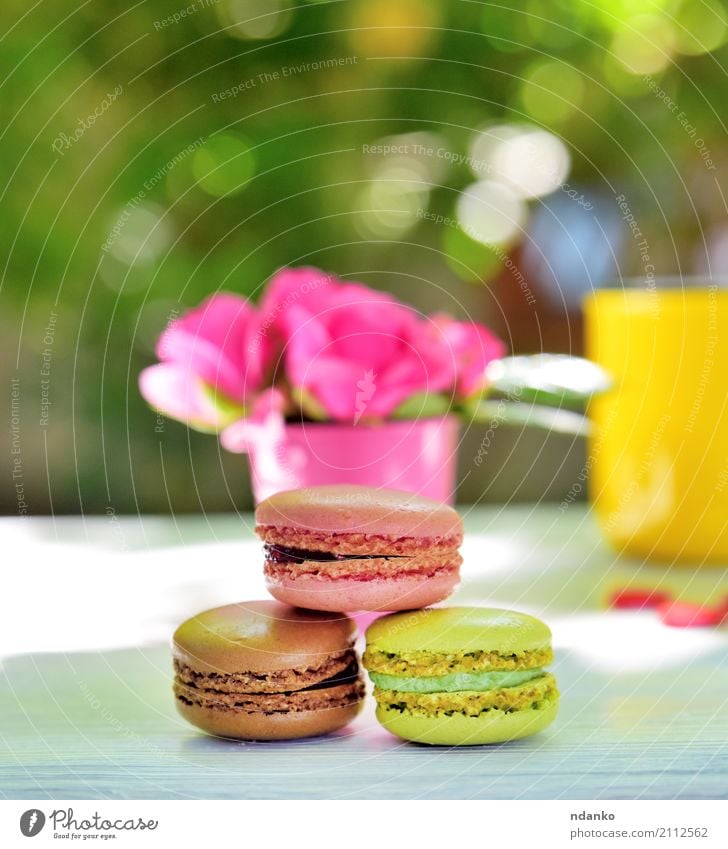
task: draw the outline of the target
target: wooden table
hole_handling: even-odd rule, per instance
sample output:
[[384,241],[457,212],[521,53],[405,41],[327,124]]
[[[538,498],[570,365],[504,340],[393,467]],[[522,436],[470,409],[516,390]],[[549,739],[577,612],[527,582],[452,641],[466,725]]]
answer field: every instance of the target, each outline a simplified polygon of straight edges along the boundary
[[709,600],[728,593],[726,569],[670,571],[619,558],[605,547],[586,508],[573,505],[475,509],[467,512],[464,581],[453,602],[514,607],[543,616],[553,628],[562,705],[558,721],[542,735],[504,745],[454,750],[403,744],[374,723],[371,704],[347,730],[329,737],[289,743],[234,743],[203,736],[177,716],[171,692],[169,637],[178,621],[209,606],[263,596],[259,548],[251,533],[251,517],[0,519],[6,550],[6,588],[0,612],[4,674],[0,678],[0,796],[7,798],[61,799],[146,798],[655,798],[728,797],[728,630],[668,629],[650,612],[607,612],[604,602],[617,587],[667,584],[684,598]]

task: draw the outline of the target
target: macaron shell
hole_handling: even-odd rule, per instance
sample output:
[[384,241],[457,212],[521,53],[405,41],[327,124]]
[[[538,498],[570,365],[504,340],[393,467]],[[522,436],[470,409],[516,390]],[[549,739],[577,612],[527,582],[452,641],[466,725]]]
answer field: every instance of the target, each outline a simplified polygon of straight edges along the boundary
[[389,675],[414,677],[423,676],[438,676],[456,673],[476,673],[490,671],[514,671],[546,667],[553,662],[553,652],[549,644],[537,650],[505,655],[492,651],[462,652],[444,652],[440,653],[421,651],[390,653],[368,646],[363,657],[364,666],[371,672],[381,673]]
[[354,719],[361,709],[361,703],[322,710],[281,713],[248,713],[232,710],[213,710],[195,705],[187,705],[178,700],[176,704],[179,712],[187,721],[209,734],[220,737],[256,741],[288,740],[322,735],[338,730]]
[[488,651],[508,655],[537,650],[550,644],[551,632],[546,624],[529,615],[515,611],[490,608],[466,607],[450,607],[430,610],[421,610],[379,618],[366,631],[367,647],[391,653],[421,651],[444,653],[476,651]]
[[554,701],[541,708],[513,712],[491,711],[479,717],[469,717],[462,715],[427,717],[415,717],[408,713],[377,706],[376,718],[388,731],[404,740],[432,745],[453,746],[480,745],[499,743],[526,737],[540,732],[553,722],[558,712],[558,702]]
[[176,630],[173,640],[173,654],[178,661],[200,672],[224,673],[231,674],[242,672],[265,673],[283,670],[322,666],[331,654],[350,648],[355,638],[356,630],[354,622],[346,616],[299,609],[274,601],[267,600],[237,603],[205,611],[187,620]]
[[361,580],[342,578],[331,580],[303,577],[266,577],[266,584],[270,594],[280,601],[314,610],[329,611],[378,611],[411,610],[427,606],[443,600],[451,594],[460,582],[457,571],[446,571],[441,574],[426,576],[409,575],[379,579]]
[[329,533],[347,533],[356,532],[391,535],[397,537],[446,537],[454,535],[460,540],[463,531],[461,519],[455,510],[447,505],[406,492],[349,485],[332,485],[277,493],[260,503],[256,510],[256,524]]

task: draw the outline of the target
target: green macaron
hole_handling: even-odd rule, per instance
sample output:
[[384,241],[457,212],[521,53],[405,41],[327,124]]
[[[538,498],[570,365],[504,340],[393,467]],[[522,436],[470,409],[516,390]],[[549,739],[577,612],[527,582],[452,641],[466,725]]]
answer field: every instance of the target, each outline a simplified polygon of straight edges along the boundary
[[550,630],[542,621],[523,613],[491,608],[452,607],[393,614],[378,619],[367,630],[364,663],[374,684],[378,720],[392,733],[406,740],[437,745],[473,745],[503,742],[537,733],[550,724],[556,716],[559,696],[554,677],[544,669],[553,659]]

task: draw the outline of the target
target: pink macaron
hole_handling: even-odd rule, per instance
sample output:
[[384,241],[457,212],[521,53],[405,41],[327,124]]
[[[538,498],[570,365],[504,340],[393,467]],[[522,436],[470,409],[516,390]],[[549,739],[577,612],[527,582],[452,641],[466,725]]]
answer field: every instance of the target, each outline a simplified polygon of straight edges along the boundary
[[448,597],[459,583],[460,549],[463,534],[462,519],[451,507],[410,493],[348,485],[332,485],[278,493],[260,503],[256,511],[256,532],[265,543],[265,573],[268,589],[276,599],[299,607],[327,611],[392,611],[425,607]]

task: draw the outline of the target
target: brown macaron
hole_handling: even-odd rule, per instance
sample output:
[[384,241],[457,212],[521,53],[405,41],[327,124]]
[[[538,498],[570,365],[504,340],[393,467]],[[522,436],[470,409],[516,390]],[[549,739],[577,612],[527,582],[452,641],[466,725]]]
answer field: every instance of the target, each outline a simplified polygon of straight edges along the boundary
[[215,736],[252,740],[282,740],[321,735],[340,729],[357,715],[364,697],[364,687],[354,646],[356,631],[354,622],[346,615],[302,610],[274,601],[249,601],[211,609],[189,619],[176,630],[173,640],[175,678],[174,689],[177,707],[182,716],[194,725]]

